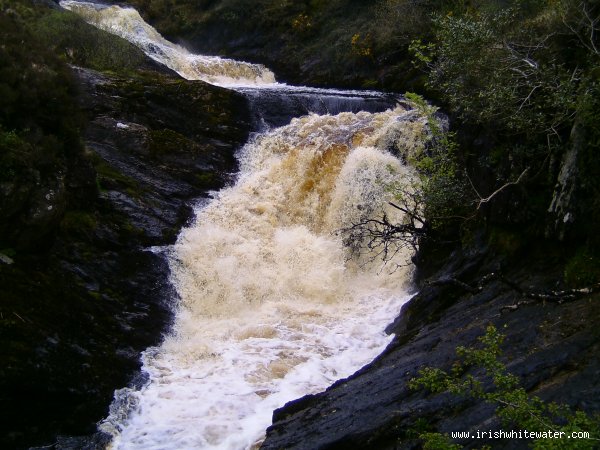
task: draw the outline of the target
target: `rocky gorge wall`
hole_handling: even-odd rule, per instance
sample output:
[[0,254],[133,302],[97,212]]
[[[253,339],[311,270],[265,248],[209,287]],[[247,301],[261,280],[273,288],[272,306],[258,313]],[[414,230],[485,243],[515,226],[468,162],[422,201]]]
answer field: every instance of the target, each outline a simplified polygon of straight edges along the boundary
[[[246,101],[241,95],[200,82],[187,82],[146,60],[140,67],[126,76],[79,67],[72,67],[79,106],[85,125],[82,131],[83,147],[47,177],[66,181],[59,204],[51,194],[46,199],[45,210],[60,209],[51,219],[41,213],[20,227],[21,231],[44,229],[44,234],[20,232],[17,241],[6,241],[14,250],[4,250],[0,267],[1,317],[0,348],[2,363],[0,370],[0,447],[17,449],[43,445],[53,448],[103,447],[101,437],[80,440],[61,436],[77,436],[95,433],[95,423],[106,416],[114,390],[130,383],[140,367],[139,352],[159,342],[170,321],[170,310],[164,299],[173,298],[166,259],[151,247],[172,244],[182,226],[191,218],[193,202],[224,185],[235,168],[234,151],[246,141],[251,125]],[[23,197],[22,210],[32,207],[27,197]],[[13,217],[3,210],[3,226]],[[11,197],[13,206],[19,197]]]

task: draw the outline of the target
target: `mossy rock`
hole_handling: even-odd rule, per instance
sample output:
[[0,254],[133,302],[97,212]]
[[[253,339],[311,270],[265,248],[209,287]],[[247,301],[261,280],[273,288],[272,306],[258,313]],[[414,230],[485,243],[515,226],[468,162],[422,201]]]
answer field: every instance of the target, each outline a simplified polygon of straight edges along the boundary
[[38,20],[31,24],[32,32],[40,38],[50,43],[57,53],[69,63],[98,70],[111,70],[119,72],[125,72],[137,69],[144,64],[146,57],[142,51],[124,39],[88,24],[74,13],[64,10],[53,10],[44,15]]
[[60,226],[62,233],[67,236],[74,236],[88,238],[92,235],[97,225],[97,220],[93,212],[87,211],[67,211],[64,216]]
[[150,130],[150,137],[149,148],[152,155],[157,156],[168,154],[173,154],[192,151],[195,152],[199,150],[198,144],[179,133],[170,129],[162,129],[158,130]]
[[524,243],[523,241],[524,237],[522,233],[497,227],[490,231],[489,243],[490,247],[500,254],[506,256],[513,256],[523,247]]
[[97,174],[97,184],[100,191],[109,190],[116,186],[125,190],[126,190],[134,196],[138,196],[140,189],[138,182],[132,178],[122,173],[100,157],[96,153],[91,153],[90,158]]

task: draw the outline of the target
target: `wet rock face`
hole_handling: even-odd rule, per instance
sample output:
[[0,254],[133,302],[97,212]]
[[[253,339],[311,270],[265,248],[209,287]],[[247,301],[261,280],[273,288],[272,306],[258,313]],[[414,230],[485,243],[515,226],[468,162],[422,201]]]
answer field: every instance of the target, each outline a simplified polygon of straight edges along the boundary
[[245,99],[236,93],[197,82],[192,82],[157,74],[130,78],[109,78],[96,72],[79,69],[79,73],[88,94],[82,101],[91,118],[86,134],[87,146],[95,162],[100,190],[100,203],[109,203],[115,211],[127,217],[135,239],[146,245],[160,245],[173,241],[180,227],[190,215],[189,200],[221,187],[235,169],[234,149],[242,145],[247,138],[250,126]]
[[166,73],[142,72],[127,79],[75,68],[81,87],[80,104],[89,122],[85,132],[85,152],[66,161],[63,171],[48,183],[47,188],[26,198],[35,198],[29,209],[37,224],[54,222],[54,232],[43,241],[47,247],[25,252],[18,249],[0,259],[1,322],[0,333],[0,448],[19,448],[57,443],[55,448],[103,448],[102,437],[79,439],[63,437],[94,433],[95,423],[106,415],[114,389],[127,385],[139,367],[139,352],[159,342],[170,321],[170,304],[175,295],[168,283],[169,269],[164,255],[148,247],[171,244],[192,213],[192,202],[224,184],[235,169],[234,151],[246,141],[250,125],[246,102],[240,95],[199,82],[188,83]]
[[[448,370],[456,359],[456,346],[473,346],[491,322],[506,335],[503,360],[511,373],[518,375],[527,391],[545,400],[569,404],[577,409],[593,412],[600,408],[600,362],[597,356],[600,349],[600,333],[595,325],[600,317],[598,298],[585,298],[559,305],[550,303],[523,306],[512,312],[502,312],[502,307],[515,304],[523,298],[501,282],[492,282],[481,292],[472,295],[451,284],[425,287],[404,308],[400,317],[389,329],[397,336],[380,357],[348,379],[338,382],[324,393],[305,397],[290,403],[275,412],[262,449],[398,449],[421,448],[415,437],[415,430],[423,430],[424,423],[432,430],[444,432],[501,429],[494,415],[494,406],[447,394],[432,395],[425,391],[411,391],[407,384],[424,366],[439,367]],[[506,277],[531,290],[542,289],[560,277],[555,269],[556,263],[546,252],[546,257],[523,257],[520,263],[509,264],[504,272]],[[456,254],[431,279],[454,277],[468,283],[476,283],[483,274],[498,270],[498,259],[483,252],[468,256]],[[515,448],[515,441],[495,440],[491,442],[477,441],[476,446],[490,444],[494,448]],[[473,441],[461,443],[473,445]]]

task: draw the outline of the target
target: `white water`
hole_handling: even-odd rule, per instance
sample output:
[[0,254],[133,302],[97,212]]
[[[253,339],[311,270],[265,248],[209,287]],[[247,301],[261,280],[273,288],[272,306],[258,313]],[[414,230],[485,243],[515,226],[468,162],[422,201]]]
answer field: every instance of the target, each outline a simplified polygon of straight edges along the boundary
[[76,13],[89,23],[99,28],[122,37],[142,49],[148,56],[172,69],[184,78],[191,80],[201,80],[214,84],[223,86],[236,85],[258,85],[275,83],[275,78],[273,73],[261,65],[247,63],[219,57],[198,55],[190,53],[184,48],[166,40],[152,27],[144,21],[135,9],[128,7],[81,1],[61,0],[59,5]]
[[[397,254],[389,266],[367,254],[360,260],[350,259],[336,230],[351,223],[371,217],[381,217],[384,210],[391,220],[402,221],[399,210],[388,207],[390,185],[406,181],[412,173],[385,149],[396,147],[409,153],[422,144],[425,122],[399,107],[382,113],[344,113],[334,116],[309,115],[257,137],[240,151],[240,174],[235,185],[219,192],[212,201],[198,209],[195,224],[183,230],[169,256],[174,282],[180,297],[173,328],[160,347],[148,349],[141,357],[148,380],[142,387],[117,390],[109,417],[98,426],[113,436],[112,448],[125,450],[254,449],[260,444],[275,409],[296,398],[324,390],[336,380],[349,376],[381,353],[391,338],[382,331],[397,315],[408,294],[409,269],[391,270],[408,261],[409,254]],[[84,15],[88,21],[135,42],[149,38],[141,47],[152,56],[154,48],[173,47],[140,19],[135,10],[64,1],[60,4]],[[270,75],[245,78],[237,75],[237,62],[226,62],[207,81],[220,84],[261,84],[261,88],[295,92],[298,88],[269,84]],[[176,47],[177,56],[161,60],[188,79],[196,79],[197,55],[180,56],[183,49]],[[364,93],[300,88],[303,94],[357,96]],[[184,67],[174,68],[173,61],[183,62]]]
[[[398,109],[381,113],[343,113],[337,116],[306,116],[262,136],[245,147],[241,154],[241,172],[237,184],[220,192],[214,200],[200,210],[195,224],[182,232],[172,252],[173,279],[181,298],[173,330],[160,347],[146,351],[142,360],[150,381],[140,390],[125,389],[118,392],[109,418],[100,427],[116,436],[113,445],[116,449],[248,449],[260,442],[271,419],[272,411],[286,402],[306,394],[321,391],[338,379],[348,376],[378,355],[391,339],[382,330],[396,316],[407,297],[408,270],[382,271],[381,262],[357,264],[347,260],[345,249],[334,231],[354,220],[382,214],[387,199],[386,186],[410,175],[397,159],[384,150],[393,140],[410,147],[422,123],[401,120],[410,113]],[[386,212],[397,221],[402,219],[392,210]]]

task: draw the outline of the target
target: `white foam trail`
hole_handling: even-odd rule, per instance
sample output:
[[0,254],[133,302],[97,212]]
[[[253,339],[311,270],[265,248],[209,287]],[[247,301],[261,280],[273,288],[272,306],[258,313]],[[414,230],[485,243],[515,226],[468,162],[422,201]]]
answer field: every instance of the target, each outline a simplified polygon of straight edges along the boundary
[[182,47],[172,43],[163,38],[156,30],[144,21],[135,9],[128,7],[81,1],[63,0],[59,4],[64,8],[76,13],[89,23],[99,28],[122,37],[137,46],[151,58],[170,68],[187,80],[202,80],[212,84],[223,86],[242,85],[249,86],[275,83],[275,78],[273,73],[262,65],[252,64],[214,56],[207,56],[192,54]]
[[[351,264],[340,239],[332,232],[356,219],[379,215],[389,199],[388,184],[410,177],[410,171],[385,150],[392,144],[412,147],[423,130],[423,121],[404,120],[409,114],[400,108],[382,113],[343,113],[336,116],[307,116],[257,138],[243,149],[240,156],[241,172],[238,181],[199,211],[195,224],[182,232],[172,254],[173,278],[181,298],[173,330],[160,347],[144,352],[143,369],[150,379],[140,390],[126,389],[117,392],[108,418],[100,427],[114,435],[114,449],[251,449],[260,443],[271,420],[272,411],[295,398],[322,390],[336,380],[350,375],[379,354],[391,339],[383,331],[407,299],[408,269],[381,274],[381,262]],[[396,209],[387,212],[393,220],[401,220]]]

